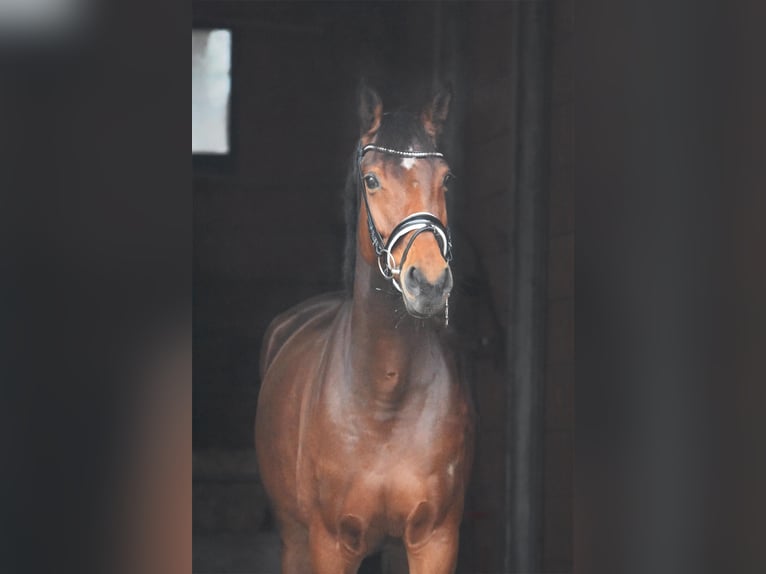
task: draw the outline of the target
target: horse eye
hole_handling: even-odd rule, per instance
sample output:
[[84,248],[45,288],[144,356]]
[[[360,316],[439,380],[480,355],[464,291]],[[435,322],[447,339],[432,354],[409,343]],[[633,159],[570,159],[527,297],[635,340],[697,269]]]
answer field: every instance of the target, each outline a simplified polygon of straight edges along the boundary
[[443,185],[445,189],[449,190],[453,183],[455,178],[453,174],[452,173],[448,173],[444,176]]
[[379,188],[380,184],[378,180],[375,175],[369,174],[364,177],[365,184],[368,189],[373,190]]

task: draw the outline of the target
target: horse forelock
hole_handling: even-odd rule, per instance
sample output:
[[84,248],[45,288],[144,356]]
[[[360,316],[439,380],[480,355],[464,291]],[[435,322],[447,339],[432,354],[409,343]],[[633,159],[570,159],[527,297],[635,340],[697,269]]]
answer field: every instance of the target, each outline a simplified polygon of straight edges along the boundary
[[[385,114],[380,127],[374,138],[374,143],[388,148],[406,151],[410,148],[413,150],[431,152],[436,150],[433,140],[428,135],[422,122],[418,116],[412,113],[399,111]],[[384,156],[384,161],[401,161],[398,157]]]

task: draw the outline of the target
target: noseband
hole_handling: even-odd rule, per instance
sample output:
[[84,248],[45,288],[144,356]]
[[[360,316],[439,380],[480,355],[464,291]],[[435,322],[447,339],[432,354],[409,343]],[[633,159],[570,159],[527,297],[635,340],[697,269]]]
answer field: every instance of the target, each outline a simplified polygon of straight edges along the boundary
[[[370,151],[375,151],[404,158],[420,159],[425,158],[444,158],[443,154],[439,152],[411,151],[403,151],[370,144],[358,148],[357,157],[357,165],[360,178],[361,194],[365,203],[369,235],[377,256],[378,266],[381,273],[386,279],[391,280],[395,288],[401,292],[400,279],[400,273],[410,249],[415,240],[421,233],[429,231],[433,233],[440,247],[443,258],[449,263],[452,259],[452,245],[449,229],[433,214],[426,212],[419,212],[408,215],[396,225],[385,242],[376,227],[370,208],[361,168],[361,164],[364,154]],[[411,232],[414,232],[408,241],[402,254],[401,260],[398,265],[392,253],[398,242]]]

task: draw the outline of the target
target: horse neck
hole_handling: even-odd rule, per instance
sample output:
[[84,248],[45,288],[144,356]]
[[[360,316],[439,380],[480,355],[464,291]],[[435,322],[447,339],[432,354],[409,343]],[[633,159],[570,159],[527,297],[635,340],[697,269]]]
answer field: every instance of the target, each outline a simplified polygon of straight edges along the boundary
[[357,253],[350,327],[351,344],[349,350],[353,373],[363,373],[362,377],[355,377],[353,384],[363,388],[356,388],[355,393],[363,399],[373,398],[376,403],[389,406],[399,401],[410,388],[412,369],[423,363],[420,359],[434,341],[435,334],[430,321],[420,321],[408,316],[400,296],[392,297],[393,286],[374,268],[368,265],[359,253]]

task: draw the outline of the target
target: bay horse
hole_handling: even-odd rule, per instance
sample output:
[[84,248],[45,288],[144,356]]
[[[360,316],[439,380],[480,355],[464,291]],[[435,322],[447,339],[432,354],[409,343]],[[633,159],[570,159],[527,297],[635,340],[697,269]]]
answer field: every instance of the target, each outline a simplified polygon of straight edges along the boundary
[[394,539],[401,539],[411,574],[455,572],[459,530],[473,454],[474,412],[467,387],[459,377],[455,354],[450,348],[445,326],[453,281],[450,263],[452,251],[445,197],[452,175],[436,145],[449,109],[449,92],[439,92],[420,114],[397,111],[384,114],[380,97],[370,88],[362,88],[360,102],[361,133],[347,185],[353,196],[353,284],[351,296],[332,294],[313,298],[276,317],[267,331],[261,353],[261,381],[255,425],[257,457],[263,484],[271,501],[282,542],[282,573],[356,573],[363,559]]

